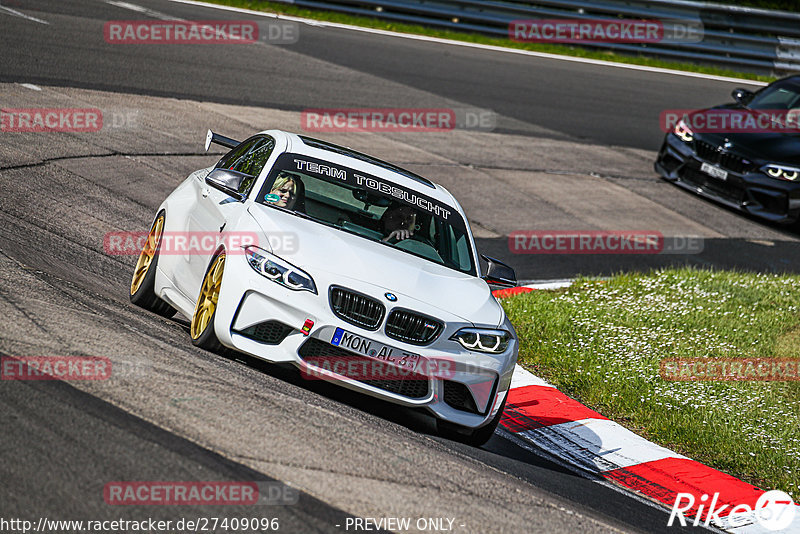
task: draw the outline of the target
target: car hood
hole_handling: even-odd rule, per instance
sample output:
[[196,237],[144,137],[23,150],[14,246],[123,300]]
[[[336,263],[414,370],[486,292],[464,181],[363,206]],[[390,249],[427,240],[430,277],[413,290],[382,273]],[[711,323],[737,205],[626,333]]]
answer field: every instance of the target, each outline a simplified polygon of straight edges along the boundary
[[[731,143],[730,151],[745,157],[759,164],[770,162],[783,163],[796,165],[800,164],[800,133],[768,132],[749,133],[737,132],[704,132],[695,134],[695,138],[720,146],[727,141]],[[711,110],[742,110],[740,106],[733,104],[728,104],[697,112],[702,113]]]
[[373,285],[377,291],[394,293],[406,303],[411,299],[422,302],[474,324],[497,326],[502,323],[504,315],[501,307],[492,296],[487,285],[482,279],[462,273],[382,244],[270,207],[253,204],[247,210],[266,236],[284,233],[295,238],[288,241],[296,243],[295,250],[272,250],[278,255],[309,273],[312,277],[323,270],[334,283],[364,291],[364,284]]

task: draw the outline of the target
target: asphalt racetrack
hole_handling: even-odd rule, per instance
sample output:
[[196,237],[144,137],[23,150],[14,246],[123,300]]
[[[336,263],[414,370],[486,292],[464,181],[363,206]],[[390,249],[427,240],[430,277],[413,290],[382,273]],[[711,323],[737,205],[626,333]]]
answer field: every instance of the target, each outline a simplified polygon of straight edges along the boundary
[[[124,371],[103,382],[3,381],[0,385],[0,482],[0,518],[88,520],[259,516],[278,519],[283,532],[347,532],[358,517],[452,518],[452,532],[676,532],[666,526],[668,513],[519,447],[498,433],[480,450],[434,436],[424,417],[321,382],[303,380],[295,370],[193,348],[185,319],[161,319],[131,305],[127,295],[136,255],[107,255],[103,238],[108,232],[146,230],[161,200],[193,170],[210,165],[222,152],[203,153],[207,128],[237,139],[269,127],[301,132],[301,112],[306,108],[385,107],[448,108],[492,113],[494,128],[425,133],[338,133],[318,135],[400,164],[446,186],[467,210],[481,251],[511,263],[521,279],[551,279],[684,264],[774,272],[798,270],[797,231],[765,224],[690,195],[656,178],[651,165],[661,140],[658,116],[663,109],[701,107],[725,101],[736,83],[467,48],[304,23],[294,45],[113,45],[103,39],[104,24],[111,20],[174,18],[193,20],[261,18],[164,0],[136,0],[128,3],[93,0],[4,0],[0,8],[0,105],[4,108],[98,108],[106,118],[101,132],[73,133],[0,132],[0,353],[4,355],[91,355],[108,357]],[[111,506],[103,498],[106,483],[127,480],[245,480],[298,490],[291,502],[243,506]],[[512,254],[506,236],[518,230],[654,230],[666,236],[701,238],[702,253],[598,256]]]

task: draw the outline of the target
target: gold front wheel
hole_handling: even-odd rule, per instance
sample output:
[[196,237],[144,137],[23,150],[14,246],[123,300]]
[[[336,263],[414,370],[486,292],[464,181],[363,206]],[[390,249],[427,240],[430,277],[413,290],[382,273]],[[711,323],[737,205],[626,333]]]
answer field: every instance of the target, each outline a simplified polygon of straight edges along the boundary
[[221,285],[225,259],[225,253],[220,253],[215,259],[205,276],[197,303],[192,318],[190,330],[190,334],[193,340],[199,340],[209,326],[213,329],[212,319],[216,310]]

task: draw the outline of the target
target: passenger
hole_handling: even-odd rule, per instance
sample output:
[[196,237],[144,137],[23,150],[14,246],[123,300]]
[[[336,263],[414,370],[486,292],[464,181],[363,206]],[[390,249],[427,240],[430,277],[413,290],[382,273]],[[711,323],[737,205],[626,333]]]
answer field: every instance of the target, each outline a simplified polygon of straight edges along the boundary
[[303,196],[304,186],[300,177],[292,173],[281,171],[278,175],[269,194],[278,197],[278,200],[271,201],[269,198],[264,199],[274,205],[291,209],[300,208],[303,203],[301,197]]

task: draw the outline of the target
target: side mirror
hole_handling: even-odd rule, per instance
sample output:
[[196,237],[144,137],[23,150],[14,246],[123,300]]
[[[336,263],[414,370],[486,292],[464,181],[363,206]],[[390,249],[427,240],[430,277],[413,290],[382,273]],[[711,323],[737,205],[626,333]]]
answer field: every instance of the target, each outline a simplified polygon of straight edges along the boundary
[[245,195],[240,192],[242,184],[247,180],[253,180],[256,178],[251,175],[235,171],[224,169],[214,169],[205,177],[205,182],[209,185],[240,201],[244,200]]
[[735,88],[731,94],[735,101],[745,106],[750,100],[754,94],[754,93],[748,90],[741,88]]
[[488,262],[487,272],[482,278],[489,284],[506,287],[517,287],[517,281],[515,271],[509,266],[499,260],[483,255],[480,256]]

